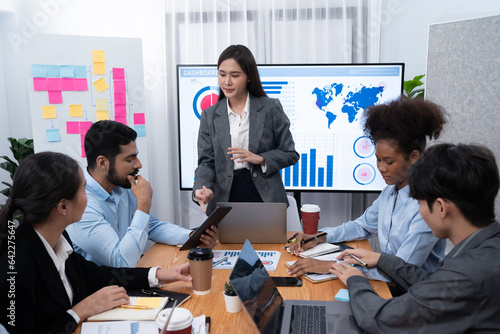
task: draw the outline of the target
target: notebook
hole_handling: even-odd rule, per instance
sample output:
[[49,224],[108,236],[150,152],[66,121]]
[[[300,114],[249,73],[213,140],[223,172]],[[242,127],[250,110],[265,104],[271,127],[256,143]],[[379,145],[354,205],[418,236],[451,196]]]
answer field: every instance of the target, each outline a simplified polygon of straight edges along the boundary
[[[318,283],[332,280],[337,278],[337,276],[331,273],[324,274],[314,273],[307,273],[301,276],[312,283]],[[336,253],[332,253],[316,256],[314,258],[319,260],[326,261],[337,261],[336,257],[342,253],[340,252],[334,252]],[[290,267],[297,261],[289,261],[285,263],[285,266]]]
[[349,302],[296,300],[284,300],[270,277],[249,241],[246,240],[235,266],[230,275],[229,280],[260,333],[301,333],[308,334],[314,332],[309,329],[298,328],[307,323],[312,314],[320,319],[318,323],[320,333],[344,334],[349,333],[365,333],[356,325]]
[[300,253],[299,254],[300,257],[305,258],[310,257],[314,257],[335,252],[339,251],[340,247],[337,245],[332,244],[328,243],[321,243],[314,246],[314,247]]
[[285,243],[287,239],[286,234],[286,203],[267,203],[245,202],[218,202],[216,206],[229,206],[233,209],[222,219],[218,226],[219,232],[219,241],[222,243],[243,243],[247,239],[254,243]]
[[103,321],[126,320],[132,321],[135,320],[155,320],[160,311],[164,308],[169,300],[169,297],[130,297],[130,305],[139,305],[152,307],[152,309],[131,309],[115,308],[92,316],[87,319],[89,321]]

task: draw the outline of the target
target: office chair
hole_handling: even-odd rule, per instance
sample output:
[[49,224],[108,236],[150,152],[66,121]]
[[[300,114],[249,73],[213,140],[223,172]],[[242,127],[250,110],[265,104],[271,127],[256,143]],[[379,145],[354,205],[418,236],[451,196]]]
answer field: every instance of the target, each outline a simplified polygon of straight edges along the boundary
[[294,197],[289,195],[287,195],[288,200],[289,202],[289,206],[287,209],[287,231],[303,231],[299,216],[299,214],[296,201]]

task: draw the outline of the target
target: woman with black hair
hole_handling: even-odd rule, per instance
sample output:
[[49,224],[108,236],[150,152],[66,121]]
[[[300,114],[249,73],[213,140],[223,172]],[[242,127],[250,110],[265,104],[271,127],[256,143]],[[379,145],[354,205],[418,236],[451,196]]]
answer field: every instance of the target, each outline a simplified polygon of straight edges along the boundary
[[217,65],[220,90],[218,103],[202,111],[198,139],[198,166],[195,172],[195,182],[193,188],[193,200],[201,206],[203,212],[212,213],[217,202],[274,202],[289,203],[279,171],[296,163],[299,158],[290,130],[290,123],[278,99],[268,98],[262,86],[254,57],[248,48],[242,45],[231,45],[221,53]]
[[[75,160],[63,154],[51,152],[42,152],[25,159],[18,168],[14,176],[12,192],[0,213],[0,290],[3,294],[0,298],[0,307],[3,311],[0,321],[10,333],[72,333],[80,322],[97,313],[129,303],[126,289],[162,286],[161,284],[179,280],[190,281],[188,263],[170,269],[152,268],[120,268],[100,267],[73,251],[69,237],[65,230],[67,226],[80,220],[87,203],[85,188],[86,184],[82,171]],[[22,221],[16,230],[12,216],[17,209],[24,215]]]
[[[289,249],[295,254],[312,247],[319,243],[366,239],[378,235],[381,251],[399,257],[409,263],[417,265],[429,271],[435,271],[444,255],[446,242],[435,237],[420,215],[418,201],[409,197],[408,174],[409,169],[420,157],[426,146],[426,137],[437,140],[446,121],[444,112],[440,106],[423,99],[407,99],[403,97],[384,105],[377,105],[367,108],[364,114],[364,132],[376,146],[377,167],[387,185],[378,197],[362,216],[353,221],[346,222],[340,226],[321,228],[322,232],[328,232],[327,236],[301,245],[301,241],[312,236],[300,233]],[[308,258],[297,261],[289,270],[289,274],[300,275],[309,272],[328,273],[333,262],[321,261]],[[388,279],[374,268],[364,269],[367,278],[387,281]]]

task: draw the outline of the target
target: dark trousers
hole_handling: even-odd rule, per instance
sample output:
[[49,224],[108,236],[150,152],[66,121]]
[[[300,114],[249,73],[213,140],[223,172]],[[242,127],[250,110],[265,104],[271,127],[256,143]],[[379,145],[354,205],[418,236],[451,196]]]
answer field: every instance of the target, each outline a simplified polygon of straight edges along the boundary
[[229,202],[263,202],[263,201],[256,188],[253,182],[251,174],[248,169],[244,168],[244,169],[235,170],[229,198]]

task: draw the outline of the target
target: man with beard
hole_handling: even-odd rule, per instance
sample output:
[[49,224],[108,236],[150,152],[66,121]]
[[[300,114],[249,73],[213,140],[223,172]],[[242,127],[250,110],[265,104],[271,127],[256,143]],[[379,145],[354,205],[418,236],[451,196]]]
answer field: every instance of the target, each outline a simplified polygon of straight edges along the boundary
[[[72,240],[75,251],[83,255],[86,259],[101,265],[116,267],[135,267],[145,248],[148,239],[157,242],[175,245],[184,243],[194,231],[183,228],[171,223],[162,221],[149,214],[153,192],[151,184],[138,173],[142,165],[138,157],[136,142],[137,133],[129,127],[114,121],[100,121],[93,124],[85,136],[85,149],[88,167],[85,173],[88,203],[80,222],[71,225],[66,229]],[[217,227],[213,226],[207,229],[200,239],[204,247],[213,247],[218,239]]]

